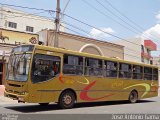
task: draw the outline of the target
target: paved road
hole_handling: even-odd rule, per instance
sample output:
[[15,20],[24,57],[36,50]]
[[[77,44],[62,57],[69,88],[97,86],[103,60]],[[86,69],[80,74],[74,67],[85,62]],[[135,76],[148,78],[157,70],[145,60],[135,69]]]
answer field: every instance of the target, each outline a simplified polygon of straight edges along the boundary
[[55,104],[54,103],[47,106],[40,106],[37,104],[20,103],[16,103],[15,101],[11,104],[8,103],[10,102],[3,103],[2,101],[0,104],[0,113],[5,113],[18,114],[22,114],[26,113],[31,114],[104,114],[125,113],[147,113],[147,114],[151,113],[156,114],[160,114],[160,97],[154,97],[156,98],[152,98],[139,101],[139,103],[131,104],[124,101],[108,102],[90,103],[77,104],[73,109],[62,110],[58,108],[59,107]]

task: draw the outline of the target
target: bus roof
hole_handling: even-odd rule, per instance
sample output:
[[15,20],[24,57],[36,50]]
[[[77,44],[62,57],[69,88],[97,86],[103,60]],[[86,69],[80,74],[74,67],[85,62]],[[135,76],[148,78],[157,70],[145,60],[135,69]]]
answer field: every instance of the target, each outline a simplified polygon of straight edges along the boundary
[[129,61],[121,59],[113,58],[111,58],[104,56],[97,55],[88,53],[81,52],[75,51],[70,50],[61,48],[57,48],[49,46],[37,45],[35,45],[36,50],[37,49],[49,51],[53,51],[61,53],[69,54],[74,55],[81,56],[94,58],[107,60],[111,61],[120,62],[131,64],[138,65],[140,65],[148,67],[152,67],[159,68],[158,66],[152,65],[141,63]]

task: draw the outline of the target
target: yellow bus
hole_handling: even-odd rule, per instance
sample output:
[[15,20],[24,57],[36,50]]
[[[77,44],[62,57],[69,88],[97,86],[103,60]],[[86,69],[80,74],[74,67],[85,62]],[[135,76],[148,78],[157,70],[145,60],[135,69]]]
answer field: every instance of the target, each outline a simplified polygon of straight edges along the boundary
[[141,99],[147,98],[154,97],[158,96],[158,67],[139,63],[110,58],[105,57],[86,53],[82,53],[64,49],[45,46],[35,45],[22,45],[13,49],[8,63],[8,69],[6,74],[5,92],[5,96],[18,101],[18,102],[37,103],[41,105],[47,105],[52,102],[58,103],[60,107],[65,109],[73,107],[75,103],[80,102],[87,102],[110,101],[125,100],[129,100],[129,102],[134,103]]

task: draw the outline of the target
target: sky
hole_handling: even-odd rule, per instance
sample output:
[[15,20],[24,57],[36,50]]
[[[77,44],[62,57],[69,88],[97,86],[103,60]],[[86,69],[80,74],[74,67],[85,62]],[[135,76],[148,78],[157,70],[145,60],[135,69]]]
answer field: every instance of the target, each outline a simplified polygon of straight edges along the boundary
[[[150,39],[154,41],[158,46],[158,49],[160,50],[160,0],[70,0],[70,1],[64,13],[81,21],[81,23],[66,16],[62,16],[62,22],[67,24],[64,26],[67,28],[66,31],[69,32],[95,38],[97,39],[109,41],[111,42],[118,39],[126,39],[136,37],[141,37],[145,39]],[[24,6],[36,8],[40,8],[50,10],[56,10],[56,0],[44,0],[46,1],[40,0],[0,0],[0,3],[9,4],[20,6]],[[68,0],[60,0],[61,4],[61,12],[63,12]],[[45,12],[38,15],[46,16],[51,18],[55,17],[55,14],[49,14]],[[18,8],[16,8],[30,13],[36,13],[39,11]],[[160,51],[157,51],[152,54],[158,56],[160,55]],[[105,33],[107,33],[114,35],[112,36]],[[89,25],[91,26],[86,26]]]

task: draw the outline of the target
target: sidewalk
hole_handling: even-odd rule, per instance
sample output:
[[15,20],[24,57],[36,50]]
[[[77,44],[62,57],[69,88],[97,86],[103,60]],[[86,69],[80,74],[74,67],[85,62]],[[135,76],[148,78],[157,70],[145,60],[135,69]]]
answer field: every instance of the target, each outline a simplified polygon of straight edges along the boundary
[[0,96],[3,96],[4,95],[4,91],[5,89],[4,85],[0,85]]
[[17,103],[17,101],[11,99],[6,97],[4,97],[4,92],[5,88],[4,85],[0,85],[0,104],[10,104]]

